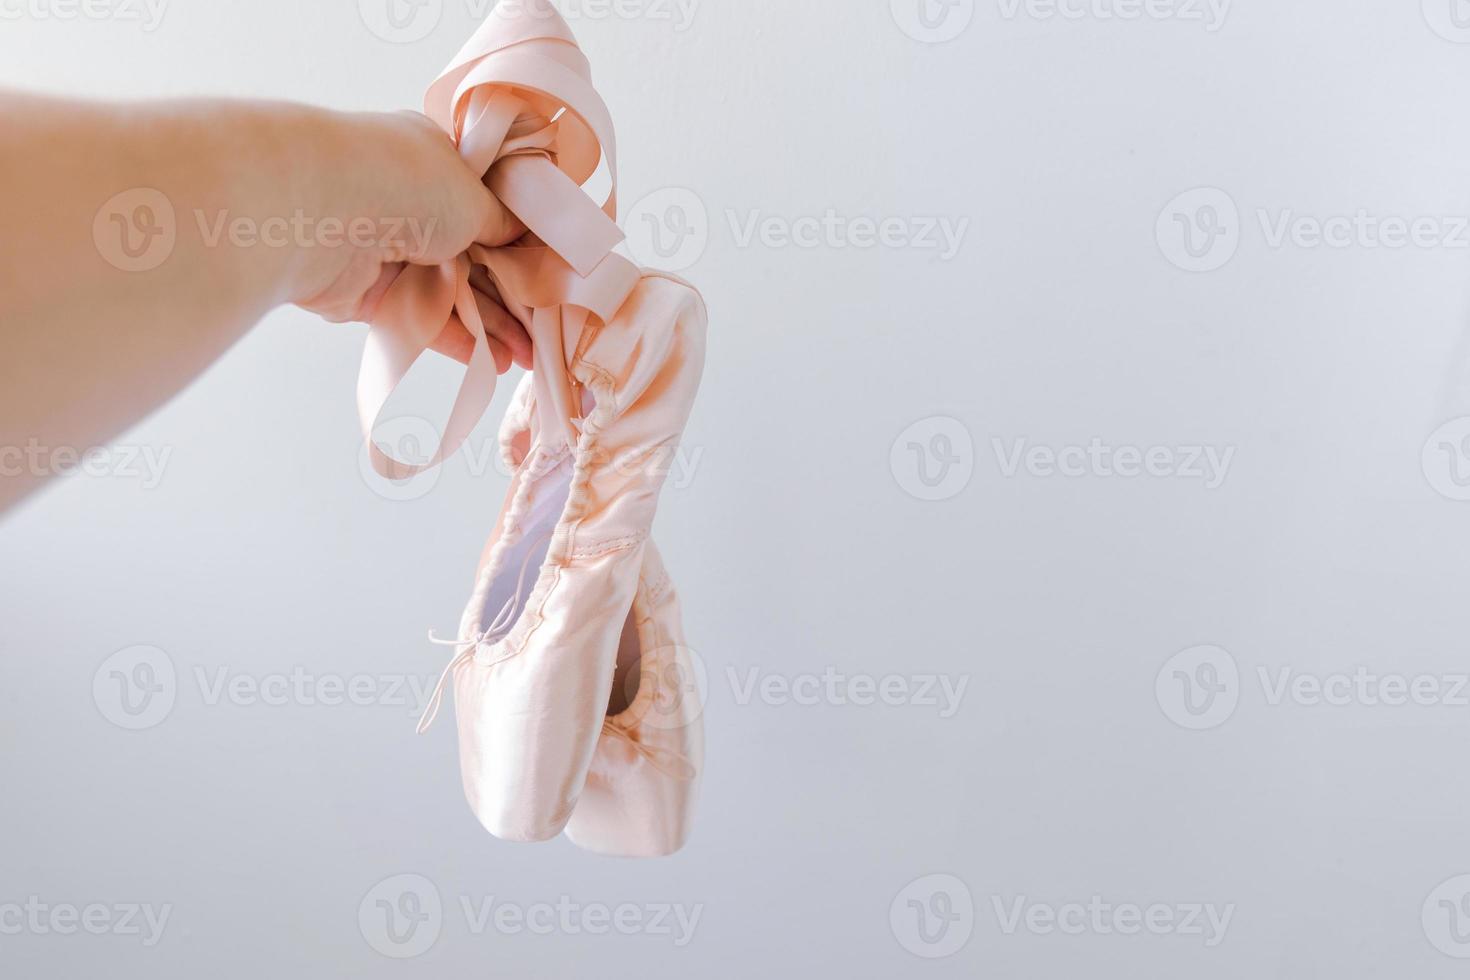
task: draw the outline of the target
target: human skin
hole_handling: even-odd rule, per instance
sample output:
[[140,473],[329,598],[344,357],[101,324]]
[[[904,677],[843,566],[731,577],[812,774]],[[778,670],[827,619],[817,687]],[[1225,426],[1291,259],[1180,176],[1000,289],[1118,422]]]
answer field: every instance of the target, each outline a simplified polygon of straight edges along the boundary
[[[404,263],[437,264],[455,258],[475,240],[492,246],[515,240],[525,231],[465,165],[447,136],[418,113],[349,114],[295,104],[222,100],[129,104],[87,103],[0,91],[0,446],[79,451],[104,444],[178,393],[275,306],[294,303],[336,322],[366,320]],[[158,211],[137,212],[138,202],[157,201],[158,192],[172,208],[173,245],[156,267],[130,270],[108,223],[159,227]],[[491,299],[476,293],[498,369],[531,365],[530,343],[519,323]],[[51,468],[0,475],[0,514],[37,488]],[[456,317],[439,334],[432,348],[464,362],[473,347],[472,337]]]

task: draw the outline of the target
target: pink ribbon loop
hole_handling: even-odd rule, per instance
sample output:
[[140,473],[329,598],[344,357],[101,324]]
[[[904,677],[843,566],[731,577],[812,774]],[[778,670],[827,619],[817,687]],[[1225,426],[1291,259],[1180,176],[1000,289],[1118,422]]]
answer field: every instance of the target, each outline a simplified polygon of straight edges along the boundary
[[[521,319],[532,339],[535,370],[547,391],[568,393],[545,406],[542,431],[576,442],[579,407],[570,396],[565,329],[584,326],[590,314],[606,322],[614,316],[642,277],[636,265],[612,251],[625,237],[616,223],[615,136],[609,111],[592,84],[590,66],[567,26],[547,0],[517,0],[499,5],[428,91],[424,111],[452,136],[463,158],[485,177],[490,191],[529,228],[522,240],[502,247],[477,244],[455,260],[436,267],[408,266],[386,293],[371,324],[358,384],[358,409],[374,470],[390,480],[406,480],[442,463],[457,451],[489,408],[496,386],[496,369],[469,277],[474,266],[484,266],[511,313]],[[392,394],[455,314],[474,337],[474,349],[437,451],[426,463],[403,463],[373,441],[373,433]],[[595,202],[582,188],[604,163],[613,186],[604,202]]]

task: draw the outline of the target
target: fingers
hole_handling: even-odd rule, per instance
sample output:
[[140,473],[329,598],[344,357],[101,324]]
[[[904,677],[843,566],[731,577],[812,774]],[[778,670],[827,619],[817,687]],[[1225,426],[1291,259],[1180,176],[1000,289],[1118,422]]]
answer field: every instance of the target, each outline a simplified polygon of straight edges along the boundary
[[460,319],[455,315],[431,344],[429,349],[462,364],[468,364],[473,351],[473,341],[469,332]]
[[477,302],[488,332],[509,349],[516,364],[528,370],[533,367],[532,343],[524,326],[516,316],[508,312],[498,288],[483,266],[477,264],[472,266],[470,274],[470,283],[477,296]]
[[372,322],[384,297],[406,267],[405,263],[386,263],[382,268],[378,279],[363,297],[358,313],[354,319],[363,322]]
[[404,175],[410,186],[434,189],[408,198],[428,208],[422,216],[432,222],[430,240],[413,242],[409,258],[416,262],[431,264],[446,260],[461,251],[473,241],[492,247],[509,244],[525,234],[526,228],[485,185],[483,174],[461,156],[451,137],[420,112],[407,111],[394,114],[406,121],[417,142],[414,159],[421,161],[426,169]]
[[370,320],[382,296],[402,269],[402,265],[382,266],[371,256],[354,251],[339,268],[328,272],[335,275],[326,286],[307,298],[292,300],[298,305],[321,316],[329,322],[340,323]]
[[[464,364],[468,364],[473,353],[473,338],[468,328],[457,314],[452,316],[445,328],[430,346],[431,350]],[[487,335],[486,340],[496,365],[497,373],[502,375],[508,372],[513,363],[509,351],[496,340]]]
[[[507,373],[513,364],[529,370],[532,364],[530,339],[519,322],[495,301],[477,291],[475,295],[478,312],[485,327],[486,339],[500,375]],[[468,363],[473,352],[474,342],[469,328],[456,313],[430,346],[432,350],[462,363]]]
[[487,335],[493,342],[504,348],[511,362],[529,371],[533,365],[531,340],[523,325],[498,302],[475,290],[474,295],[481,318],[485,326]]
[[486,188],[486,196],[490,204],[489,210],[476,239],[479,243],[492,247],[508,244],[522,237],[527,231],[526,226],[498,199]]

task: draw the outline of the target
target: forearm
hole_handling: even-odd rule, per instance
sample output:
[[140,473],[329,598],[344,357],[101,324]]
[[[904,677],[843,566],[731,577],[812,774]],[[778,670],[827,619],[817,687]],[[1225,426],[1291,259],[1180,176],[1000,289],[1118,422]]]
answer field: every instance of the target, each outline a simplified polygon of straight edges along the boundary
[[[303,107],[206,101],[130,107],[74,103],[10,94],[0,97],[0,426],[0,447],[87,448],[112,437],[175,394],[272,307],[320,286],[306,250],[290,235],[275,245],[233,235],[229,223],[244,218],[253,225],[332,207],[315,199],[333,142],[319,131],[334,124],[332,114]],[[38,482],[39,474],[0,478],[0,511]],[[298,138],[308,128],[314,139]]]

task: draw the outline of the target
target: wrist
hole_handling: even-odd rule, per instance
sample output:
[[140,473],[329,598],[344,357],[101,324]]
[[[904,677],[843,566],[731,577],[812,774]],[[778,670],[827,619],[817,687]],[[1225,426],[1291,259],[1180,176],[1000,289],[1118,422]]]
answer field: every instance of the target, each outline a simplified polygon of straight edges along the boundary
[[372,173],[370,162],[381,159],[401,159],[404,155],[392,142],[394,116],[374,113],[347,113],[304,106],[284,105],[271,108],[267,122],[269,153],[286,197],[287,216],[292,221],[293,246],[291,260],[283,270],[286,301],[302,304],[331,290],[345,278],[355,281],[381,263],[400,258],[384,245],[385,229],[398,227],[384,220],[382,212],[391,193],[363,176]]
[[[218,287],[252,296],[271,305],[288,301],[311,280],[324,260],[312,229],[333,203],[328,197],[335,160],[327,145],[340,113],[284,102],[199,100],[179,103],[120,107],[112,119],[119,136],[112,142],[134,156],[117,164],[130,182],[159,189],[173,206],[181,248],[198,248],[200,265]],[[148,136],[142,141],[133,137],[138,131]]]
[[257,167],[251,177],[260,200],[269,202],[265,213],[286,229],[274,239],[288,241],[273,266],[281,302],[299,302],[325,289],[349,260],[350,249],[336,230],[350,220],[351,204],[347,199],[344,176],[349,173],[355,139],[352,115],[309,106],[286,103],[262,104],[247,112],[247,129]]

